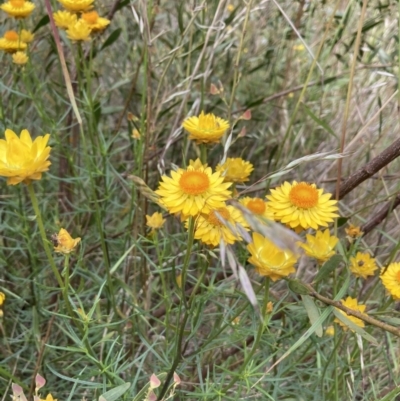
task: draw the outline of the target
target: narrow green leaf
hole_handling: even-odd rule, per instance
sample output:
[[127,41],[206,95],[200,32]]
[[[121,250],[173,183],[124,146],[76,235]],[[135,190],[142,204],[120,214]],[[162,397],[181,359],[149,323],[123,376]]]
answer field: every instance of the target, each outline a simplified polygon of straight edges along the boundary
[[342,261],[343,260],[341,255],[333,255],[328,261],[324,263],[315,277],[314,282],[316,283],[320,281],[326,277],[338,267],[338,266]]
[[119,399],[130,387],[132,383],[127,382],[112,389],[103,394],[99,396],[99,401],[115,401]]
[[347,221],[350,219],[345,217],[340,217],[337,219],[337,223],[338,227],[340,227],[347,223]]
[[378,341],[372,336],[363,329],[351,321],[346,315],[335,308],[334,307],[333,312],[337,318],[343,322],[344,324],[368,341],[377,346],[378,345]]
[[118,28],[112,32],[102,45],[100,50],[102,50],[114,43],[119,37],[122,31],[122,29],[120,28]]
[[50,20],[48,15],[44,15],[39,21],[35,27],[32,32],[34,33],[43,26],[47,25],[48,24]]
[[394,397],[400,394],[400,387],[397,387],[395,388],[384,396],[384,397],[379,400],[380,401],[392,401],[396,399]]
[[[305,308],[309,317],[311,325],[313,325],[319,319],[320,315],[319,309],[318,309],[313,300],[310,296],[306,295],[302,295],[301,297]],[[323,333],[323,329],[321,324],[315,329],[315,333],[318,337],[322,337]]]
[[310,290],[300,281],[296,279],[289,279],[287,280],[289,288],[292,292],[293,292],[297,294],[304,295],[308,295],[310,292]]
[[312,111],[306,104],[302,103],[303,108],[306,113],[307,114],[319,125],[326,131],[336,138],[337,139],[338,139],[337,136],[330,126],[324,121],[315,115]]

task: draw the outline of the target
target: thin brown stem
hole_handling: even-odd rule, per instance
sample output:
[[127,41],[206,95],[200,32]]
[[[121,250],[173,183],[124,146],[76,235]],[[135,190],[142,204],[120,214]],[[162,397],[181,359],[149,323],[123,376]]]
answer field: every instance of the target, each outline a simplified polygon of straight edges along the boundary
[[400,329],[371,317],[371,316],[349,308],[343,305],[341,302],[332,300],[332,299],[325,297],[316,292],[310,285],[306,285],[309,290],[309,295],[317,299],[326,304],[334,307],[343,311],[348,315],[361,319],[365,322],[380,328],[397,336],[400,337]]
[[398,139],[377,156],[364,166],[358,170],[345,180],[340,186],[338,197],[338,199],[341,199],[364,181],[372,176],[395,159],[400,156],[400,139]]

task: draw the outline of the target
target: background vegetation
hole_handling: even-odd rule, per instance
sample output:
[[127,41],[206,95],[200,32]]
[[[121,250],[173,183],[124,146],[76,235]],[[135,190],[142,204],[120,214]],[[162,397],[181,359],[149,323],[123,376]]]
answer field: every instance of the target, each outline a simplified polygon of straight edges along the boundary
[[[5,178],[0,181],[0,290],[6,294],[1,330],[0,395],[3,401],[11,395],[11,382],[20,383],[27,395],[32,393],[37,372],[47,378],[46,390],[59,400],[94,399],[125,382],[131,383],[120,399],[134,400],[155,372],[164,386],[166,375],[175,370],[182,381],[171,398],[182,400],[395,400],[399,378],[399,337],[369,324],[365,329],[376,341],[337,328],[335,336],[313,334],[301,342],[311,323],[300,297],[281,281],[264,291],[264,280],[246,266],[261,308],[266,300],[273,301],[273,311],[266,315],[264,325],[228,266],[222,268],[219,250],[194,244],[185,291],[191,295],[190,311],[184,331],[182,359],[176,347],[184,309],[177,279],[184,261],[188,238],[179,220],[170,216],[158,235],[150,235],[144,216],[159,210],[128,177],[134,174],[155,190],[162,173],[199,156],[199,150],[181,129],[182,120],[204,109],[232,122],[234,141],[227,152],[230,157],[241,157],[254,163],[251,193],[260,196],[285,180],[309,181],[335,194],[337,181],[350,176],[398,139],[398,76],[399,72],[398,3],[390,0],[289,1],[285,0],[211,1],[95,1],[99,14],[112,20],[107,30],[87,43],[75,44],[59,33],[82,124],[73,110],[44,2],[37,1],[33,15],[21,24],[36,32],[27,66],[15,66],[7,53],[0,54],[1,131],[28,129],[33,136],[51,133],[51,169],[34,185],[49,238],[62,227],[83,239],[78,251],[69,258],[71,273],[69,295],[75,316],[68,315],[44,250],[26,185],[7,186]],[[343,230],[347,219],[357,226],[372,222],[372,227],[356,246],[372,252],[381,267],[399,259],[399,219],[395,209],[378,225],[374,219],[383,206],[396,201],[399,190],[399,164],[396,159],[348,193],[340,202],[340,219],[336,228],[341,241],[338,251],[346,261],[348,244]],[[357,295],[367,306],[368,314],[396,326],[400,323],[396,304],[385,292],[377,276],[367,280],[350,279],[342,263],[336,282],[327,275],[317,290],[332,300],[337,295]],[[318,152],[345,152],[341,172],[337,161],[324,159],[302,163],[282,177],[264,180],[265,175],[282,169],[291,161]],[[310,283],[317,267],[307,259],[298,268],[297,277]],[[221,144],[208,151],[209,164],[214,168],[225,150]],[[16,22],[2,14],[1,34]],[[245,263],[247,257],[243,245],[235,248],[236,257]],[[56,264],[62,272],[65,257],[56,255]],[[327,313],[323,328],[333,323],[334,314]],[[251,120],[237,120],[247,110],[251,110]],[[206,273],[201,286],[198,281],[202,271]],[[50,2],[54,10],[60,8],[56,1]],[[322,313],[327,306],[317,302]]]

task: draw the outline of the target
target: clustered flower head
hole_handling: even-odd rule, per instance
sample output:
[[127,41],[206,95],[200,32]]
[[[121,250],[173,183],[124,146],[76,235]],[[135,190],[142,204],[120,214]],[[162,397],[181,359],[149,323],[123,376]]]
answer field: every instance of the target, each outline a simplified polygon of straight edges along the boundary
[[287,181],[280,187],[271,190],[271,194],[267,196],[269,206],[274,213],[276,220],[280,221],[292,228],[312,229],[317,230],[319,226],[327,227],[329,223],[333,222],[335,217],[338,217],[337,210],[337,200],[331,200],[331,194],[324,193],[323,189],[318,189],[315,184],[311,184],[304,182],[299,183],[295,181],[291,184]]
[[58,234],[56,234],[53,238],[55,244],[54,247],[54,251],[59,253],[68,254],[72,252],[80,242],[82,238],[78,237],[74,239],[75,238],[72,238],[68,231],[63,228],[61,228]]
[[335,253],[335,248],[339,240],[335,235],[330,236],[329,228],[324,231],[317,230],[316,235],[306,234],[306,243],[299,243],[299,246],[304,249],[305,253],[310,257],[318,260],[318,262],[323,263],[332,257]]
[[270,209],[267,204],[267,202],[260,198],[255,197],[255,198],[248,197],[244,197],[244,198],[239,199],[239,203],[248,209],[255,216],[263,218],[267,220],[274,220],[274,214]]
[[296,272],[294,267],[299,257],[289,250],[284,250],[277,246],[274,242],[258,233],[254,232],[252,236],[253,242],[248,245],[247,248],[251,255],[251,256],[248,260],[251,264],[255,266],[257,273],[263,276],[269,277],[274,281],[287,276],[290,274]]
[[241,158],[229,158],[222,164],[218,164],[216,167],[216,171],[220,171],[224,178],[224,180],[228,182],[241,183],[248,181],[251,173],[254,169],[253,165],[249,162],[244,160]]
[[24,0],[9,0],[1,5],[0,8],[1,9],[9,15],[7,16],[13,17],[18,19],[22,19],[27,17],[31,14],[35,7],[35,6],[32,2]]
[[[12,55],[12,60],[14,64],[21,66],[26,64],[29,58],[26,52],[29,43],[33,40],[34,36],[29,30],[22,29],[17,32],[16,30],[7,30],[0,39],[0,50],[1,50]],[[17,19],[23,19],[29,17],[35,8],[35,4],[26,0],[9,0],[0,5],[0,9],[5,12],[8,16]]]
[[[223,207],[212,210],[207,214],[201,214],[197,217],[195,225],[195,239],[199,239],[204,243],[211,246],[216,246],[223,240],[225,244],[233,244],[234,242],[242,240],[242,238],[238,224],[243,229],[247,231],[249,226],[247,222],[240,211],[231,205],[226,205]],[[185,226],[189,226],[187,222]]]
[[383,268],[380,277],[383,284],[389,294],[396,300],[400,300],[400,262],[395,262],[390,264],[385,268]]
[[60,10],[54,13],[53,16],[56,26],[62,29],[66,30],[67,36],[70,40],[77,41],[87,41],[91,39],[91,34],[94,32],[99,32],[105,30],[110,23],[110,20],[99,16],[96,10],[92,10],[93,6],[94,0],[58,0],[66,10]]
[[350,258],[350,270],[356,277],[367,278],[368,276],[372,276],[377,269],[378,268],[376,264],[375,259],[371,257],[370,253],[365,253],[357,252],[356,256]]
[[146,225],[152,229],[152,231],[160,229],[164,224],[166,220],[163,217],[162,213],[156,212],[151,215],[152,216],[146,215]]
[[200,144],[218,143],[225,133],[229,128],[229,122],[221,118],[217,117],[213,113],[206,114],[202,111],[199,116],[193,116],[188,118],[184,121],[182,125],[185,130],[189,132],[189,139],[193,140]]
[[32,140],[29,131],[25,129],[21,131],[19,138],[16,133],[10,129],[6,129],[5,134],[5,139],[0,139],[0,176],[7,177],[7,185],[15,185],[21,182],[28,184],[33,180],[40,180],[43,172],[48,171],[51,162],[48,160],[51,148],[47,145],[50,135],[39,136]]
[[28,44],[33,40],[34,36],[29,30],[22,29],[19,35],[15,30],[6,31],[0,39],[0,50],[5,52],[11,54],[14,64],[21,65],[25,65],[28,61],[29,58],[26,52],[28,48]]
[[187,169],[180,169],[171,172],[171,178],[166,175],[162,176],[159,188],[156,192],[160,197],[161,204],[168,209],[169,212],[174,214],[181,213],[185,217],[192,216],[196,216],[201,213],[206,214],[211,212],[211,210],[217,209],[225,206],[225,202],[230,198],[231,193],[228,189],[232,183],[226,183],[219,172],[212,172],[211,168],[206,166],[196,167],[188,165]]

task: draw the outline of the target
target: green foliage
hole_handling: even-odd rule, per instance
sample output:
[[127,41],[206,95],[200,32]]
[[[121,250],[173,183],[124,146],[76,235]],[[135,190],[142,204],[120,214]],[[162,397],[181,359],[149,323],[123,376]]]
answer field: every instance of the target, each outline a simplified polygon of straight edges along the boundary
[[[350,241],[344,230],[351,223],[359,226],[372,220],[399,192],[397,159],[352,190],[340,203],[340,218],[329,228],[341,239],[335,254],[321,266],[302,254],[290,279],[273,281],[260,276],[248,261],[251,234],[242,232],[243,242],[211,248],[196,240],[179,218],[170,215],[155,194],[161,175],[200,157],[214,169],[224,156],[245,158],[255,166],[249,182],[234,184],[239,195],[263,198],[284,181],[305,181],[335,195],[337,185],[397,140],[398,124],[395,94],[399,72],[397,2],[370,0],[362,18],[362,2],[246,1],[172,2],[94,1],[99,15],[112,19],[109,28],[93,35],[91,42],[76,43],[69,40],[65,31],[59,30],[62,46],[58,46],[43,4],[38,1],[31,17],[17,21],[2,12],[1,37],[7,30],[31,29],[36,38],[29,46],[29,63],[18,67],[7,52],[0,53],[0,138],[7,128],[18,133],[27,128],[34,138],[50,132],[51,168],[29,187],[24,184],[8,186],[3,176],[0,181],[0,290],[6,297],[0,311],[0,394],[8,398],[13,392],[12,382],[19,385],[30,401],[35,393],[35,376],[39,372],[48,382],[38,391],[42,400],[50,393],[57,400],[188,400],[394,400],[399,393],[398,338],[381,326],[367,323],[363,329],[329,304],[315,298],[309,287],[333,302],[350,296],[367,306],[366,313],[377,320],[398,327],[400,320],[398,309],[376,275],[364,280],[351,276],[349,259],[359,250],[373,254],[380,268],[399,259],[399,227],[397,214],[392,211],[364,236]],[[229,121],[231,128],[220,143],[204,148],[192,142],[180,125],[186,117],[199,115],[203,109]],[[305,239],[305,232],[296,233],[279,224],[250,216],[249,225],[281,247],[300,252],[296,243]],[[74,238],[81,237],[81,244],[67,256],[53,252],[52,236],[65,227]],[[166,223],[155,231],[146,226],[146,216],[156,211],[163,213]],[[346,332],[334,322],[335,316],[350,328]],[[336,327],[334,337],[325,333],[329,325]],[[60,47],[66,60],[66,71],[58,54]],[[246,110],[251,110],[251,118],[242,118]],[[59,10],[59,2],[47,2]],[[161,383],[156,385],[152,373]]]

